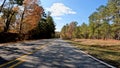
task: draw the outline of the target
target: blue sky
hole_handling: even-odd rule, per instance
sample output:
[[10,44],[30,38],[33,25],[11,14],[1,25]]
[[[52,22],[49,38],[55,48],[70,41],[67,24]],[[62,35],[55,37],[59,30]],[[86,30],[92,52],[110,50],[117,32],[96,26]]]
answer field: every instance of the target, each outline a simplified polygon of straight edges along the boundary
[[[91,14],[95,11],[96,11],[96,7],[97,8],[101,5],[106,5],[106,4],[108,0],[41,0],[41,3],[45,10],[47,11],[51,11],[52,14],[51,14],[54,19],[54,20],[56,24],[56,31],[61,31],[61,29],[64,25],[73,21],[77,21],[78,23],[78,25],[80,25],[84,22],[88,24],[89,23],[89,19],[88,18],[90,15]],[[1,4],[1,0],[0,2]]]
[[96,11],[96,7],[97,8],[101,5],[106,5],[107,1],[108,0],[41,0],[41,3],[43,7],[44,7],[46,11],[51,11],[52,13],[52,15],[56,24],[56,31],[60,31],[63,26],[64,25],[73,21],[77,21],[78,23],[78,25],[80,25],[84,22],[88,24],[89,20],[88,18],[90,15],[91,14],[95,11]]

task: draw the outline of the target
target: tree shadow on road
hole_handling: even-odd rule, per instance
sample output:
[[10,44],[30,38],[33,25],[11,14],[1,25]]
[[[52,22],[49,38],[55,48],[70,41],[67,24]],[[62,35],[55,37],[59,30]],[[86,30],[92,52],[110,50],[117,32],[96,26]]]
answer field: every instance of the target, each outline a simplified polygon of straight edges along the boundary
[[27,57],[25,62],[17,68],[109,68],[105,66],[89,57],[85,54],[79,51],[79,50],[72,47],[67,44],[64,43],[66,42],[60,42],[58,45],[58,42],[53,45],[55,46],[50,46],[49,48],[45,48],[42,50],[34,54]]
[[1,57],[0,58],[0,65],[4,63],[9,62]]

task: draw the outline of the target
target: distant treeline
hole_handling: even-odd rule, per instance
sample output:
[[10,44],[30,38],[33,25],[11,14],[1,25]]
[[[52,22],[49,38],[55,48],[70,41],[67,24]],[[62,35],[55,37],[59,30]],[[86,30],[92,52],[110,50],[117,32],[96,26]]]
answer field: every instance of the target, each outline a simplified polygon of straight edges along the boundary
[[103,40],[109,39],[113,39],[120,40],[120,1],[118,0],[108,0],[108,1],[107,5],[102,5],[94,12],[89,16],[89,24],[83,23],[82,25],[78,26],[77,27],[77,22],[71,22],[70,24],[66,24],[62,29],[61,34],[61,38],[66,39],[78,38],[82,39],[86,38],[84,39],[105,39]]
[[33,1],[29,0],[3,0],[3,2],[0,7],[0,42],[6,42],[22,40],[29,39],[35,39],[46,38],[50,38],[54,37],[55,33],[55,24],[53,19],[50,15],[50,12],[46,13],[45,14],[44,10],[42,6],[40,6],[40,1],[38,0],[31,0]]

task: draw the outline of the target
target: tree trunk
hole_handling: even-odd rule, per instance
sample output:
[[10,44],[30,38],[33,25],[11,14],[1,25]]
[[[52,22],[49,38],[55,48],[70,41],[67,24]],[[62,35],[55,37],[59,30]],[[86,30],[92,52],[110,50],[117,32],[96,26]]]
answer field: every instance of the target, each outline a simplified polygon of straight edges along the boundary
[[22,30],[23,20],[25,12],[25,8],[26,9],[25,7],[21,17],[20,26],[19,34],[22,34]]
[[0,7],[0,12],[1,12],[6,1],[7,0],[4,0],[4,1]]
[[[13,16],[15,12],[14,11],[11,15],[11,16],[9,14],[6,22],[6,26],[4,28],[4,32],[8,32],[11,21]],[[10,17],[9,19],[9,15]]]

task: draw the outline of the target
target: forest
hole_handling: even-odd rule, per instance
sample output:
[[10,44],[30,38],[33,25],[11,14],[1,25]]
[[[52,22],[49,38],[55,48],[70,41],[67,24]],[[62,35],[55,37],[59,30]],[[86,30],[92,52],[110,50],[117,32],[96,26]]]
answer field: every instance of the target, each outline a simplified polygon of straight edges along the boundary
[[108,0],[107,4],[106,5],[102,5],[97,8],[95,12],[92,13],[89,17],[89,22],[87,25],[84,21],[82,24],[83,25],[77,25],[77,22],[75,21],[73,21],[69,24],[64,25],[61,31],[61,38],[66,39],[71,39],[75,38],[84,39],[101,39],[105,40],[110,39],[120,40],[120,0]]
[[21,40],[32,39],[50,38],[54,37],[55,33],[55,24],[53,18],[49,15],[51,14],[50,12],[46,13],[44,10],[44,9],[41,5],[41,4],[40,0],[2,0],[2,4],[0,6],[0,40],[1,44],[3,42],[8,42]]

